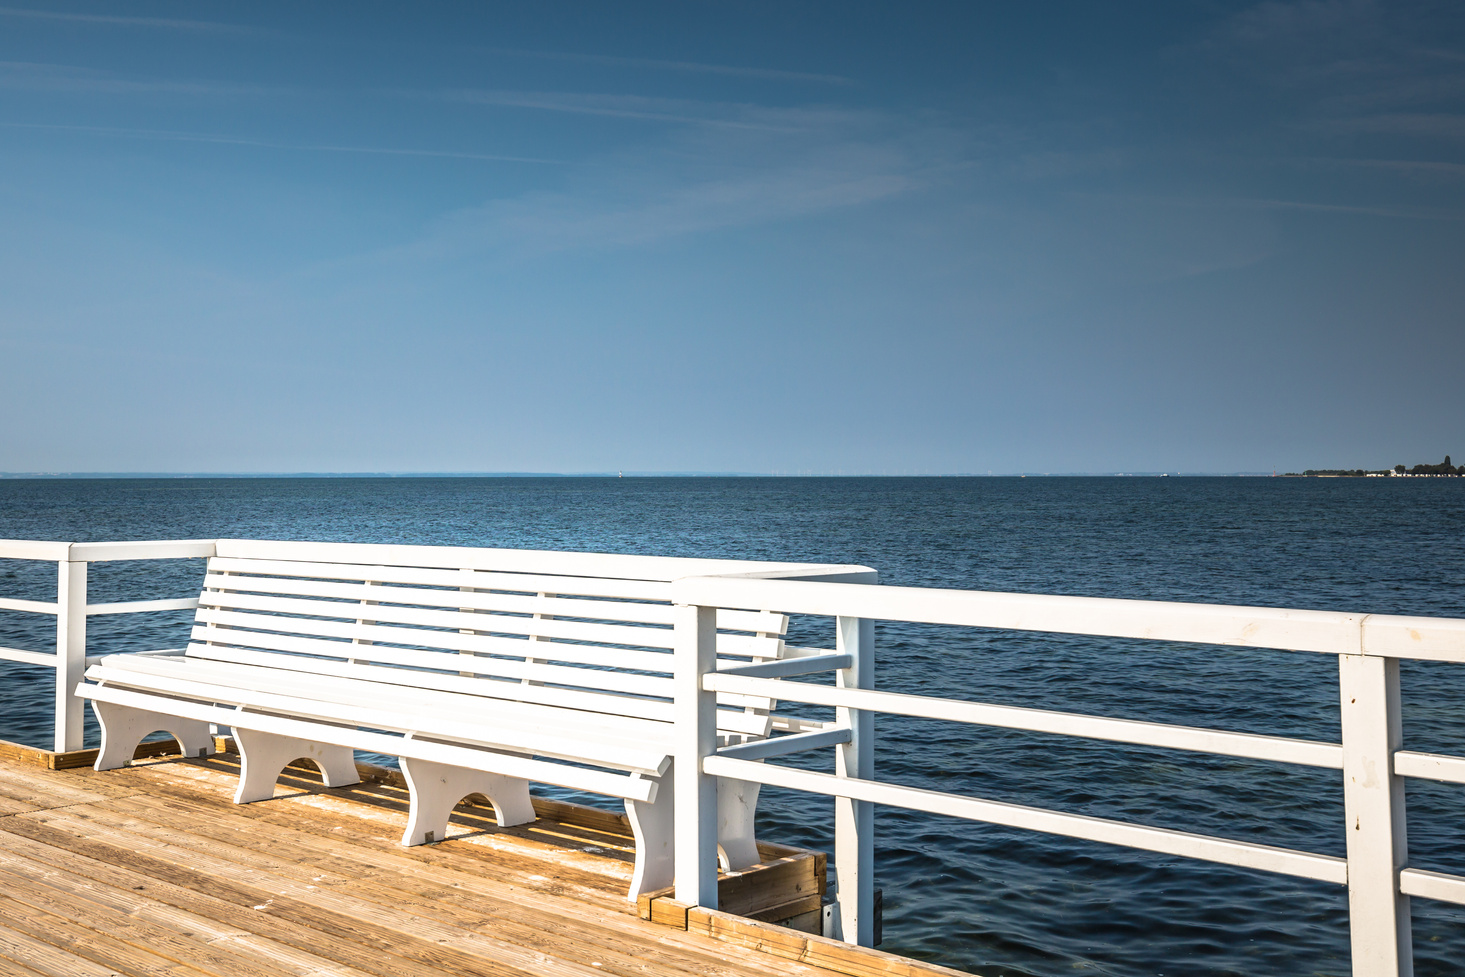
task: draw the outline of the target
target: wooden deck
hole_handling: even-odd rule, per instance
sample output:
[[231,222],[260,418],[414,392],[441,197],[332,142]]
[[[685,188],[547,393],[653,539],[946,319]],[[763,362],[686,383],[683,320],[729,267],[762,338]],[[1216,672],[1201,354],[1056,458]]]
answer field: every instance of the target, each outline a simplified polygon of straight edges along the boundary
[[410,849],[398,845],[407,809],[405,791],[387,782],[326,790],[312,771],[291,768],[273,800],[239,807],[231,803],[238,758],[143,760],[124,770],[53,769],[0,753],[0,975],[87,977],[164,974],[191,977],[518,975],[727,975],[900,975],[956,974],[879,951],[863,950],[730,914],[654,902],[657,921],[644,920],[623,896],[631,873],[630,841],[614,815],[576,817],[577,825],[543,819],[519,828],[498,829],[487,808],[459,809],[447,842]]

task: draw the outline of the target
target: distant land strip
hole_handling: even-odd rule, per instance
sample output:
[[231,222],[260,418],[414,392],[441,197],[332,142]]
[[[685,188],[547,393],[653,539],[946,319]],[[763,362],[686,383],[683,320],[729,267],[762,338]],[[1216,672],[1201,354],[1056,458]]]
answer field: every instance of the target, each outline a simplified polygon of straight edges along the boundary
[[1352,470],[1332,469],[1317,470],[1309,469],[1301,473],[1290,472],[1284,477],[1465,477],[1465,466],[1452,466],[1450,456],[1446,455],[1442,463],[1437,465],[1419,464],[1407,469],[1405,465],[1400,464],[1389,470],[1370,470],[1356,469]]

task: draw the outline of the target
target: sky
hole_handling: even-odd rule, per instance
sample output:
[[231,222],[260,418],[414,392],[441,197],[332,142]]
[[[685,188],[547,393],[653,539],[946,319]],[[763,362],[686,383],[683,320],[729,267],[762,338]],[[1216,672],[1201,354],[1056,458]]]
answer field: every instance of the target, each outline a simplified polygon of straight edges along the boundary
[[1465,457],[1465,6],[1451,2],[886,3],[34,3],[0,0],[0,472],[556,472],[949,473],[1173,471],[1216,472],[1387,467]]

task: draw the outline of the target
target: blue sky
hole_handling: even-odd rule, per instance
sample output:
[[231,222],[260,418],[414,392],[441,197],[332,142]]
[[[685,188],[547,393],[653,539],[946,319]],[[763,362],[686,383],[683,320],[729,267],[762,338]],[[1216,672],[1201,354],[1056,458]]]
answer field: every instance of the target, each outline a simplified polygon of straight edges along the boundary
[[1232,471],[1411,464],[1465,451],[1465,10],[1456,3],[856,4],[9,3],[0,6],[0,471],[713,471],[794,472]]

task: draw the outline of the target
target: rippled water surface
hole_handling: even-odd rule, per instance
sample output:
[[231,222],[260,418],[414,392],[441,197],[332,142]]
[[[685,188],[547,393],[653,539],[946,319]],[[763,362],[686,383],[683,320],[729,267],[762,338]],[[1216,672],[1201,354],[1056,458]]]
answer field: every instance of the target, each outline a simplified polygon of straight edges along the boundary
[[[402,479],[0,480],[0,538],[75,540],[238,537],[457,544],[868,564],[892,584],[1465,617],[1465,480],[1167,478],[795,479]],[[878,884],[884,891],[886,949],[989,975],[1347,975],[1347,898],[1338,887],[881,807],[876,814]],[[1330,656],[887,624],[878,630],[877,684],[884,689],[1336,741],[1338,716],[1336,664]],[[1341,787],[1336,772],[882,716],[876,760],[882,777],[904,784],[1342,855]],[[1465,666],[1404,664],[1406,746],[1438,752],[1465,752]],[[1465,874],[1465,788],[1412,781],[1408,794],[1411,865]],[[92,568],[92,601],[187,595],[199,585],[201,561],[108,564]],[[0,738],[50,744],[49,672],[0,663]],[[1444,903],[1413,901],[1416,971],[1421,977],[1465,974],[1465,912]],[[760,807],[760,832],[770,840],[830,849],[831,802],[769,788]],[[92,653],[180,645],[187,614],[92,619]],[[55,567],[0,560],[0,595],[54,599]],[[47,650],[49,620],[0,611],[0,646]],[[828,621],[799,620],[799,641],[829,643]]]

